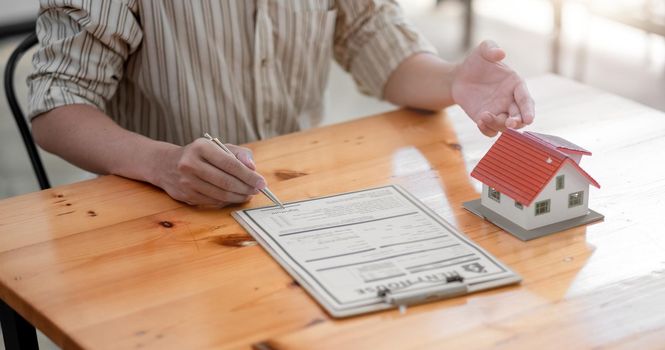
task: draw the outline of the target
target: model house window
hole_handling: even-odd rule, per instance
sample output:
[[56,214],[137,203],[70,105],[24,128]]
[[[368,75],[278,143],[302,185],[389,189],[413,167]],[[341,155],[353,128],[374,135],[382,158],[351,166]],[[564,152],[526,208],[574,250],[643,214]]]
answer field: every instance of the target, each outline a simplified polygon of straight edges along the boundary
[[491,187],[489,187],[488,190],[488,197],[496,201],[496,202],[500,202],[500,198],[501,196],[500,192]]
[[556,190],[559,190],[564,189],[565,185],[565,179],[564,175],[561,175],[556,177]]
[[541,202],[536,202],[535,207],[535,215],[540,215],[545,214],[550,212],[550,200],[548,199],[549,200],[539,201]]
[[570,208],[582,205],[583,203],[584,191],[578,191],[580,192],[576,192],[569,194],[568,203],[568,207]]
[[520,203],[516,201],[515,202],[515,207],[521,210],[523,209],[523,205]]

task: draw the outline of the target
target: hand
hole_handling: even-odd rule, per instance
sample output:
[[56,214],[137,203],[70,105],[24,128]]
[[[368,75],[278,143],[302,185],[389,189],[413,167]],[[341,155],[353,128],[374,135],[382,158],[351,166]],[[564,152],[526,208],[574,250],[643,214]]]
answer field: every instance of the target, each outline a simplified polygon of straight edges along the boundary
[[201,138],[186,146],[173,148],[166,152],[160,162],[161,169],[156,170],[159,176],[154,183],[163,189],[173,198],[191,205],[205,205],[222,207],[232,203],[240,203],[249,201],[251,197],[267,186],[264,178],[256,172],[250,149],[228,144],[226,145],[236,156],[230,155],[208,140]]
[[507,128],[520,128],[533,122],[535,113],[534,108],[534,101],[530,95],[525,83],[513,70],[501,62],[505,57],[505,52],[492,41],[484,41],[456,68],[452,84],[452,97],[472,119],[477,125],[481,132],[487,136],[492,137]]

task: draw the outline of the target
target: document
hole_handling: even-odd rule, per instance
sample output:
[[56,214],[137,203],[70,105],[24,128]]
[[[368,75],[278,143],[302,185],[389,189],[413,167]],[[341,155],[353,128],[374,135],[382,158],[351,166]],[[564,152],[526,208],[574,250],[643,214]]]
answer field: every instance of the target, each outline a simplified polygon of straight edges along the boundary
[[446,283],[446,278],[452,275],[460,275],[470,292],[518,282],[520,277],[449,224],[400,187],[392,185],[285,204],[285,208],[267,207],[242,210],[233,213],[237,221],[334,317],[342,317],[394,307],[383,300],[379,295],[382,290],[397,293],[423,290]]

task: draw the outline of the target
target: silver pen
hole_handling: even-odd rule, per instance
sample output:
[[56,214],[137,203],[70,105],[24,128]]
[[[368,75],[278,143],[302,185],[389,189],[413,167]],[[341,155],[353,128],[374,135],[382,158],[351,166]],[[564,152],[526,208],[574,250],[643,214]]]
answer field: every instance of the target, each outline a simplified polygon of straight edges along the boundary
[[[263,194],[275,204],[279,206],[280,208],[284,209],[284,206],[280,200],[266,187],[266,188],[260,190]],[[203,135],[218,146],[223,150],[231,155],[235,157],[235,154],[222,143],[218,138],[213,138],[210,134],[206,133]]]

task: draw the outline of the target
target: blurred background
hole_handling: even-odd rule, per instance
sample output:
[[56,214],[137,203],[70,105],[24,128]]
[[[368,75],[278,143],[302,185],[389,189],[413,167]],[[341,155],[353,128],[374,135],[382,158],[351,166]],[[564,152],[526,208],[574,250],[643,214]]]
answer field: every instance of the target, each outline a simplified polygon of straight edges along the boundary
[[[665,110],[665,0],[401,0],[401,4],[406,14],[436,47],[443,58],[453,61],[462,60],[468,50],[484,39],[491,38],[508,51],[507,63],[527,78],[545,74],[559,74],[620,95],[660,110]],[[5,98],[4,89],[0,88],[0,199],[39,190],[28,157]],[[360,95],[349,77],[338,66],[333,65],[326,97],[325,124],[331,124],[392,109],[392,105]],[[7,60],[16,46],[33,28],[39,0],[0,0],[0,70],[3,75]],[[42,156],[53,186],[94,177],[43,151]],[[31,70],[30,51],[17,67],[15,88],[25,111],[27,92],[25,80]],[[57,349],[50,341],[40,334],[42,349]]]
[[[626,97],[660,110],[665,110],[665,0],[401,0],[401,4],[406,14],[436,47],[443,58],[453,61],[461,60],[468,50],[484,39],[491,38],[508,51],[507,63],[527,78],[550,73],[556,73]],[[26,193],[38,189],[25,149],[0,86],[0,162],[0,198]],[[333,65],[326,99],[325,124],[336,123],[357,117],[376,113],[395,108],[389,104],[360,95],[349,77],[338,66]],[[3,75],[7,59],[16,46],[33,27],[39,0],[0,0],[0,70]],[[92,176],[51,155],[42,154],[53,185],[75,182]],[[31,69],[32,52],[28,52],[17,67],[15,88],[24,107],[28,91],[25,80]]]

